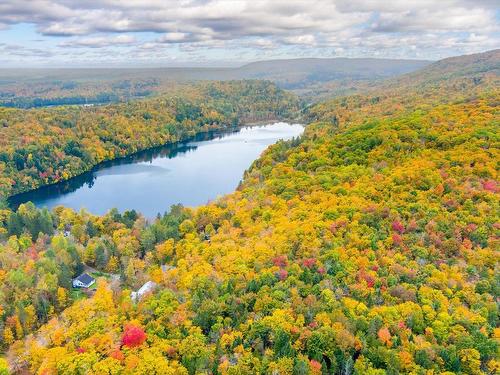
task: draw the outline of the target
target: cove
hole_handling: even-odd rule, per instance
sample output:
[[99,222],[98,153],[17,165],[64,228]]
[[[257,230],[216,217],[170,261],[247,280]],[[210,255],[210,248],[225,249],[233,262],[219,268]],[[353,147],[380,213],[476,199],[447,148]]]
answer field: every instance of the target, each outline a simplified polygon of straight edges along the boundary
[[154,218],[157,214],[167,211],[171,205],[180,203],[192,207],[204,204],[220,196],[234,191],[243,177],[244,172],[265,148],[281,139],[288,140],[301,135],[304,129],[302,125],[282,122],[260,126],[243,127],[236,130],[211,132],[199,134],[190,140],[143,151],[121,159],[105,162],[97,166],[91,171],[66,181],[44,187],[11,197],[9,202],[13,209],[26,202],[31,201],[38,207],[52,208],[61,204],[79,211],[83,207],[93,214],[100,215],[115,207],[121,212],[134,209],[149,218]]

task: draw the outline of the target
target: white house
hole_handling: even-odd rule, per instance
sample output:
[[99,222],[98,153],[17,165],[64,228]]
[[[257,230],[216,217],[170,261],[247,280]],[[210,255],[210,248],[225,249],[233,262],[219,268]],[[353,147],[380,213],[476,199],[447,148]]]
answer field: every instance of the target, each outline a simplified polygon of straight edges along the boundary
[[150,292],[151,292],[156,288],[157,284],[152,281],[147,281],[141,288],[135,292],[131,292],[131,299],[135,302],[137,302],[141,300],[144,295]]
[[86,273],[84,273],[72,280],[72,283],[73,287],[78,288],[88,288],[93,284],[94,284],[96,280],[91,276]]

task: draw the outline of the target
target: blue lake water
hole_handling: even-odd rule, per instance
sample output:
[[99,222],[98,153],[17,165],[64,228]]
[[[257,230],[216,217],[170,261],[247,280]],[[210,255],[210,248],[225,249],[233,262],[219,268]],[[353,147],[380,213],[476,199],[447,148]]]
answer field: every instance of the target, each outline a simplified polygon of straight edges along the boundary
[[169,209],[171,205],[180,203],[186,206],[198,206],[235,190],[242,178],[245,171],[265,148],[281,139],[287,140],[301,135],[304,129],[302,125],[282,123],[277,123],[261,126],[246,127],[235,131],[205,133],[199,135],[190,141],[173,144],[141,152],[122,159],[103,163],[89,172],[70,180],[22,194],[11,198],[11,204],[15,206],[31,200],[38,207],[52,207],[62,205],[78,210],[83,207],[94,214],[103,214],[114,207],[121,211],[135,209],[150,218]]

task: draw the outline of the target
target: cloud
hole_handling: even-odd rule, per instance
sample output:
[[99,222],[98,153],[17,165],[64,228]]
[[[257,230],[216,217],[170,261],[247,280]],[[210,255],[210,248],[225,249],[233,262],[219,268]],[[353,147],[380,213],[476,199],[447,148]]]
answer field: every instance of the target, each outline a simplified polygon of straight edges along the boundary
[[398,1],[374,0],[127,0],[0,0],[0,30],[20,24],[33,24],[38,34],[60,39],[56,45],[60,48],[72,47],[107,50],[114,47],[126,48],[128,52],[170,48],[176,48],[177,54],[188,53],[191,58],[199,51],[214,50],[228,48],[228,52],[242,49],[258,51],[273,52],[277,55],[285,54],[313,53],[318,56],[326,54],[367,55],[384,52],[395,57],[434,57],[475,51],[500,45],[499,34],[497,0],[412,0]]
[[244,46],[249,48],[264,49],[264,50],[277,48],[277,44],[272,40],[263,38],[257,38],[259,39],[254,39],[250,41],[245,41]]
[[304,30],[331,30],[336,28],[347,27],[367,19],[356,14],[348,18],[342,17],[332,2],[325,0],[299,1],[238,1],[217,0],[203,1],[147,1],[126,0],[120,1],[109,0],[97,1],[55,0],[34,0],[29,3],[17,0],[4,0],[0,6],[0,23],[11,24],[26,22],[36,24],[40,33],[48,35],[78,35],[99,32],[144,32],[208,34],[217,39],[227,39],[234,36],[281,34],[295,31],[300,32]]
[[300,35],[288,37],[283,38],[283,41],[288,44],[295,45],[305,45],[312,46],[316,45],[316,39],[314,35],[308,34],[304,34],[306,35]]
[[33,57],[37,58],[40,57],[44,58],[52,56],[52,52],[47,50],[36,48],[28,48],[22,45],[12,44],[0,43],[0,50],[1,54],[20,57]]
[[99,37],[79,38],[65,41],[59,44],[64,47],[80,47],[97,48],[113,46],[122,45],[130,45],[135,44],[136,38],[133,36],[123,34],[119,35],[104,37]]
[[397,1],[375,0],[336,0],[335,3],[338,10],[345,13],[354,12],[369,12],[392,13],[396,13],[413,12],[421,10],[433,10],[431,9],[441,10],[459,8],[465,8],[472,9],[481,8],[498,9],[498,2],[495,0],[442,0],[438,1],[432,0],[413,0]]
[[471,30],[480,31],[493,31],[497,27],[495,24],[494,15],[486,9],[477,9],[454,8],[445,10],[427,9],[397,13],[390,13],[382,14],[373,26],[374,31],[383,32],[406,32],[429,31],[449,31],[462,32]]
[[190,43],[204,41],[208,41],[212,39],[210,35],[202,34],[196,34],[184,32],[170,32],[164,34],[155,41],[161,43],[165,43],[169,44],[171,43],[175,44],[186,43]]

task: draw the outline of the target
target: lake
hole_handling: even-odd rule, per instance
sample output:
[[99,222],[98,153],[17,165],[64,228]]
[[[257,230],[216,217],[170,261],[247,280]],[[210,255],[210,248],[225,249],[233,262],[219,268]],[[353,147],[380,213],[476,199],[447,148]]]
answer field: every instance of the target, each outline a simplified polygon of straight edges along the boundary
[[62,205],[78,210],[84,208],[94,214],[103,214],[114,207],[121,211],[134,209],[151,218],[168,210],[171,205],[180,203],[186,206],[196,206],[204,204],[220,196],[234,191],[243,177],[244,172],[267,147],[281,139],[287,140],[301,135],[304,129],[302,125],[282,122],[268,125],[247,127],[225,132],[212,132],[200,134],[190,140],[143,151],[125,158],[102,163],[89,172],[69,180],[15,196],[10,199],[11,206],[15,207],[24,202],[31,201],[38,207],[52,207]]

